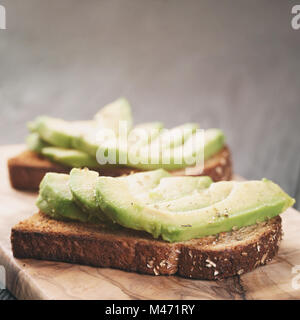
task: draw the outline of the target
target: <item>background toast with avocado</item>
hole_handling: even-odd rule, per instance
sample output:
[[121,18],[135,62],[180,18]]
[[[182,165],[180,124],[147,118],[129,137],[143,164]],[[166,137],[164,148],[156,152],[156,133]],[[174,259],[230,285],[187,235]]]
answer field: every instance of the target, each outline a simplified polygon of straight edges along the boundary
[[[96,115],[93,120],[68,122],[63,120],[44,116],[38,118],[28,124],[30,133],[26,140],[28,150],[8,160],[8,168],[11,185],[16,189],[27,190],[37,190],[40,183],[46,172],[69,173],[72,167],[87,167],[96,171],[105,176],[120,176],[135,172],[155,169],[150,166],[141,166],[130,163],[126,165],[100,165],[96,160],[96,154],[101,143],[106,147],[106,138],[99,136],[99,128],[110,129],[119,135],[117,124],[121,121],[126,122],[130,130],[132,125],[131,107],[126,99],[121,98],[101,109]],[[164,168],[176,175],[189,175],[193,176],[208,175],[215,181],[230,180],[232,176],[232,164],[230,151],[226,145],[223,132],[218,129],[209,129],[204,132],[208,136],[204,152],[205,160],[203,169],[194,165],[169,166]],[[132,131],[142,129],[157,132],[150,139],[161,139],[163,135],[163,124],[159,122],[151,122],[135,126]],[[199,125],[192,123],[188,123],[169,130],[171,135],[179,129],[190,128],[193,135]],[[134,143],[142,149],[148,146],[149,142],[139,137]],[[181,140],[174,139],[175,143],[172,147],[173,149],[187,142],[189,137],[185,137]],[[157,167],[165,167],[162,163]]]
[[231,181],[213,183],[210,177],[175,177],[162,169],[134,174],[124,177],[100,177],[96,171],[73,169],[70,175],[51,173],[46,175],[41,184],[37,205],[40,212],[15,226],[12,230],[11,238],[14,257],[63,261],[101,267],[109,267],[155,275],[165,275],[178,274],[185,277],[201,279],[219,279],[247,272],[270,261],[277,253],[282,234],[280,214],[293,204],[294,200],[287,195],[279,186],[268,180],[239,182]]

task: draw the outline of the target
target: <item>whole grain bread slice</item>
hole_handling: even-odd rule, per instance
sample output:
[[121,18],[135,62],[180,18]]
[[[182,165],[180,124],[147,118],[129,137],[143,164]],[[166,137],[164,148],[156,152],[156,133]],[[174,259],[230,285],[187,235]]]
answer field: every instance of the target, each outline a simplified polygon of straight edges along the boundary
[[96,225],[71,222],[66,222],[54,220],[42,213],[38,213],[26,220],[21,222],[12,228],[11,239],[13,254],[16,258],[29,258],[59,261],[101,267],[108,267],[146,274],[159,275],[170,275],[177,274],[184,277],[212,280],[224,278],[248,272],[270,261],[277,253],[282,234],[281,227],[281,220],[279,216],[265,222],[242,228],[238,230],[217,235],[183,242],[171,243],[154,239],[146,233],[128,229],[119,226],[111,227],[104,225]]
[[[34,191],[38,190],[40,182],[47,172],[68,173],[72,168],[55,163],[36,153],[31,151],[26,151],[8,160],[8,168],[10,181],[13,188],[21,190],[29,190]],[[181,170],[173,171],[174,175],[194,175],[192,176],[206,175],[210,176],[215,181],[226,180],[230,180],[232,176],[232,166],[231,155],[228,147],[224,147],[222,150],[212,157],[205,161],[204,167],[203,171],[201,167],[191,167]],[[98,170],[101,176],[117,176],[126,175],[138,171],[128,167],[115,167],[112,169],[104,169]]]

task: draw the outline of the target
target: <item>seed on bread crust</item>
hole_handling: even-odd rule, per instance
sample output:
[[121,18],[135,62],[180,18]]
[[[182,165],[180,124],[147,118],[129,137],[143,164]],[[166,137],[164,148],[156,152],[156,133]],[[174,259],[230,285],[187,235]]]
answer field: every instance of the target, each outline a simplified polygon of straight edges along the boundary
[[210,260],[208,259],[206,259],[206,261],[208,264],[209,266],[210,264],[210,268],[212,265],[215,269],[216,265],[216,264]]
[[156,276],[158,276],[160,274],[156,268],[153,268],[153,271]]

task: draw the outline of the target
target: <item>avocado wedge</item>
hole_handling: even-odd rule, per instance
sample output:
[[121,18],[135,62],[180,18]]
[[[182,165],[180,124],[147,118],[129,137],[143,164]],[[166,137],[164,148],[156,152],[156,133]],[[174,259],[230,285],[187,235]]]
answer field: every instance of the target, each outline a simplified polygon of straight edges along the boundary
[[[143,187],[143,180],[136,184],[134,175],[127,177],[116,178],[106,177],[99,177],[96,188],[100,206],[104,213],[114,221],[125,227],[149,232],[156,238],[161,237],[165,240],[170,242],[187,240],[212,235],[257,223],[273,217],[281,213],[294,204],[294,200],[290,197],[277,185],[271,181],[266,179],[259,181],[246,181],[240,182],[234,181],[211,183],[207,183],[207,187],[194,189],[189,195],[185,194],[174,199],[175,203],[170,204],[172,210],[168,209],[164,199],[153,204],[147,203],[148,195],[156,191]],[[157,176],[161,176],[162,185],[166,174],[163,170],[148,172],[148,176],[145,181],[154,179],[155,183],[150,184],[152,188],[158,187]],[[171,189],[172,185],[171,177],[169,184]]]
[[30,124],[31,129],[38,133],[41,138],[42,139],[52,145],[64,148],[72,148],[75,142],[81,135],[86,134],[92,130],[95,125],[95,121],[75,121],[71,122],[65,121],[61,119],[45,116],[41,116],[36,118],[34,122]]
[[157,202],[168,203],[177,199],[180,198],[180,199],[186,195],[191,195],[195,191],[199,191],[210,186],[213,182],[211,178],[207,176],[192,177],[188,176],[183,176],[175,177],[167,177],[161,178],[160,182],[157,187],[154,188],[149,191],[149,197],[151,200],[150,202],[156,203]]
[[204,151],[203,149],[204,155],[204,160],[208,159],[209,158],[213,155],[218,152],[224,147],[225,141],[225,137],[223,132],[219,129],[208,129],[205,131],[204,138]]
[[86,212],[90,219],[93,217],[98,217],[99,221],[107,223],[111,223],[111,221],[101,210],[96,197],[96,186],[99,175],[98,172],[93,171],[86,169],[81,169],[73,168],[70,173],[69,186],[75,202],[80,207],[82,211]]
[[100,167],[95,158],[84,152],[78,150],[55,147],[45,147],[40,150],[41,154],[55,162],[71,167],[75,167],[78,168],[83,167],[96,168]]
[[[224,147],[225,141],[224,135],[222,131],[218,129],[209,129],[204,131],[203,140],[203,144],[199,141],[200,135],[194,134],[187,136],[183,144],[168,148],[169,147],[160,148],[157,153],[152,147],[154,146],[148,145],[140,149],[140,151],[136,161],[134,163],[129,161],[129,166],[142,170],[154,170],[160,168],[171,171],[180,169],[197,164],[198,158],[203,156],[203,160],[205,160],[222,149]],[[169,158],[169,161],[164,160]]]
[[41,139],[38,133],[34,132],[33,132],[29,134],[26,139],[26,144],[29,150],[39,153],[40,153],[43,148],[50,146],[51,145]]
[[185,142],[190,136],[194,134],[199,127],[199,125],[195,123],[187,123],[173,128],[172,129],[163,131],[153,142],[152,140],[152,147],[155,147],[163,149],[168,148],[168,149],[176,147],[181,145],[185,143]]
[[[143,123],[134,127],[129,133],[128,136],[116,137],[116,136],[106,139],[106,141],[97,145],[97,151],[96,156],[99,163],[103,164],[107,163],[110,158],[110,163],[125,165],[130,164],[130,157],[138,154],[139,150],[145,145],[150,143],[157,138],[160,134],[163,128],[163,124],[160,122],[150,122],[148,123]],[[131,149],[131,154],[127,153]],[[94,149],[96,149],[96,145]]]
[[73,140],[73,147],[77,149],[85,152],[89,154],[94,157],[96,157],[97,151],[105,142],[114,139],[123,133],[119,131],[119,124],[126,125],[127,127],[127,133],[130,132],[132,125],[132,119],[131,108],[129,102],[125,98],[121,98],[106,106],[97,113],[94,117],[95,125],[93,129],[88,132],[81,134],[78,138]]
[[161,168],[171,171],[180,169],[197,164],[198,158],[203,156],[203,161],[222,149],[225,143],[225,138],[223,132],[218,129],[209,129],[204,131],[203,140],[199,141],[200,135],[196,133],[198,124],[188,123],[181,126],[176,127],[168,131],[161,130],[156,136],[151,136],[147,139],[137,139],[136,143],[131,143],[129,139],[126,143],[121,143],[116,139],[110,139],[98,146],[97,155],[98,162],[103,164],[114,158],[114,163],[119,164],[126,164],[130,167],[142,170],[153,170]]
[[146,144],[150,143],[158,136],[159,136],[162,131],[164,127],[163,123],[161,122],[148,122],[146,123],[142,123],[138,125],[137,125],[129,132],[128,139],[128,144],[130,145],[134,145],[138,147],[140,147]]
[[75,203],[71,192],[69,186],[69,175],[65,174],[51,173],[47,173],[44,177],[40,185],[40,190],[38,199],[36,203],[37,206],[41,211],[55,219],[62,220],[76,220],[82,222],[88,222],[89,218],[88,214],[87,214],[80,210]]
[[117,134],[119,134],[119,122],[122,121],[126,122],[128,132],[132,127],[132,120],[131,107],[127,99],[123,98],[120,98],[115,101],[109,104],[104,107],[96,114],[94,118],[100,128],[111,129]]

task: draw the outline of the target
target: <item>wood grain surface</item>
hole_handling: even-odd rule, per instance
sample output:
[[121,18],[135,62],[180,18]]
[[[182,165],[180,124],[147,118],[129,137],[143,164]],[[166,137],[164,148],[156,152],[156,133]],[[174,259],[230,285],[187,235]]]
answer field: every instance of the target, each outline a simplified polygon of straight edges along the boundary
[[175,276],[165,276],[155,277],[105,268],[97,268],[63,263],[25,259],[13,259],[10,244],[10,228],[19,221],[33,214],[37,210],[34,204],[37,194],[16,191],[11,188],[8,181],[6,166],[7,158],[16,154],[24,148],[24,146],[6,146],[0,147],[0,200],[2,204],[0,210],[0,265],[5,266],[7,278],[7,287],[18,299],[300,299],[300,290],[292,288],[292,281],[295,276],[292,272],[292,268],[300,264],[300,215],[296,210],[290,209],[282,215],[283,221],[284,236],[278,256],[267,266],[261,267],[250,273],[220,281],[203,281],[186,279]]

